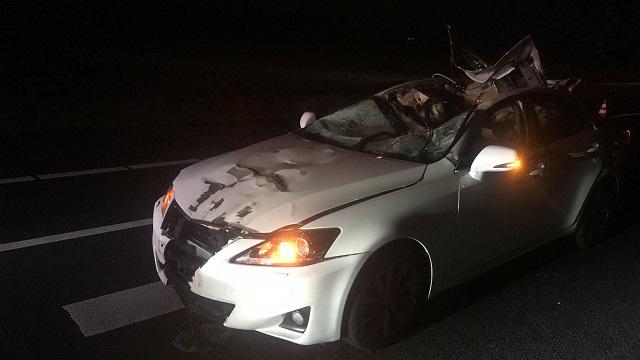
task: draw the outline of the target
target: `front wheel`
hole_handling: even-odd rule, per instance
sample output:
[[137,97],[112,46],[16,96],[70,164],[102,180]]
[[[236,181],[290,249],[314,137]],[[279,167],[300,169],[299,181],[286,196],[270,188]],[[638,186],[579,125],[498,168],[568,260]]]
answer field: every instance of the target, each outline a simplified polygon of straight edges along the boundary
[[583,248],[589,248],[601,241],[606,237],[610,218],[612,214],[615,197],[615,191],[605,187],[599,187],[596,191],[587,201],[585,208],[579,222],[575,235],[575,240],[578,247]]
[[381,254],[377,254],[366,264],[354,285],[351,296],[351,307],[348,317],[348,334],[346,341],[356,347],[370,350],[388,345],[400,339],[410,327],[415,320],[415,314],[418,307],[426,299],[428,279],[427,261],[411,247],[388,248]]

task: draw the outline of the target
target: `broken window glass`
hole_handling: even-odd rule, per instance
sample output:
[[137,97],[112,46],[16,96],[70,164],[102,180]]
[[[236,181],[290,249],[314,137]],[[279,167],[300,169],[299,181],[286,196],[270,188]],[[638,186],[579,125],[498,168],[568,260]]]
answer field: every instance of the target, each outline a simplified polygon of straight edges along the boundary
[[395,88],[318,119],[299,131],[301,135],[320,141],[373,154],[413,161],[432,162],[446,156],[466,118],[468,113],[463,101],[452,94],[445,92],[432,83],[421,83]]
[[328,140],[331,142],[350,147],[356,146],[363,139],[374,134],[384,132],[395,133],[395,129],[373,99],[367,99],[349,107],[337,111],[313,122],[305,128],[305,132],[316,137]]

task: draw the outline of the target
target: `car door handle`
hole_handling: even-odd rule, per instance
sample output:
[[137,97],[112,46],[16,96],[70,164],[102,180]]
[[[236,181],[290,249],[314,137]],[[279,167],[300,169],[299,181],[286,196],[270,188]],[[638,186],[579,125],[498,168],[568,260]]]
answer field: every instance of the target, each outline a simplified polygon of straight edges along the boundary
[[572,152],[568,153],[568,155],[575,158],[576,157],[582,157],[594,155],[600,151],[600,147],[599,143],[594,143],[590,145],[590,147],[583,152]]
[[543,171],[543,170],[545,167],[544,163],[542,162],[538,162],[535,166],[529,173],[530,176],[538,176],[542,175]]

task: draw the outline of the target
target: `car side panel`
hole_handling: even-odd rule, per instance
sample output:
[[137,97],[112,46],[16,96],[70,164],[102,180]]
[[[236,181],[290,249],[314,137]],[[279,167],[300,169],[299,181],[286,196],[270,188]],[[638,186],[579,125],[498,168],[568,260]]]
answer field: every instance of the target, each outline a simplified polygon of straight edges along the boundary
[[447,160],[443,159],[427,167],[424,179],[414,185],[336,211],[305,225],[305,228],[326,227],[342,224],[342,233],[327,253],[328,257],[341,256],[358,253],[371,253],[391,241],[402,238],[416,239],[423,244],[432,260],[432,294],[446,286],[446,281],[460,264],[455,259],[455,244],[458,215],[458,178],[455,174],[453,165]]

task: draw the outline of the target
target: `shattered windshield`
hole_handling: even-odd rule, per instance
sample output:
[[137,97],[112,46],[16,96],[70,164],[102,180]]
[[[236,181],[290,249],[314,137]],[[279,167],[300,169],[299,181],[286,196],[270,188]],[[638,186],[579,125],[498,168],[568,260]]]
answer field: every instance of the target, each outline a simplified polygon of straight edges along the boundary
[[378,155],[413,161],[432,162],[444,157],[449,150],[458,132],[465,122],[469,109],[462,98],[446,91],[439,85],[430,82],[409,85],[393,89],[364,100],[316,120],[297,133],[303,136],[343,147]]

